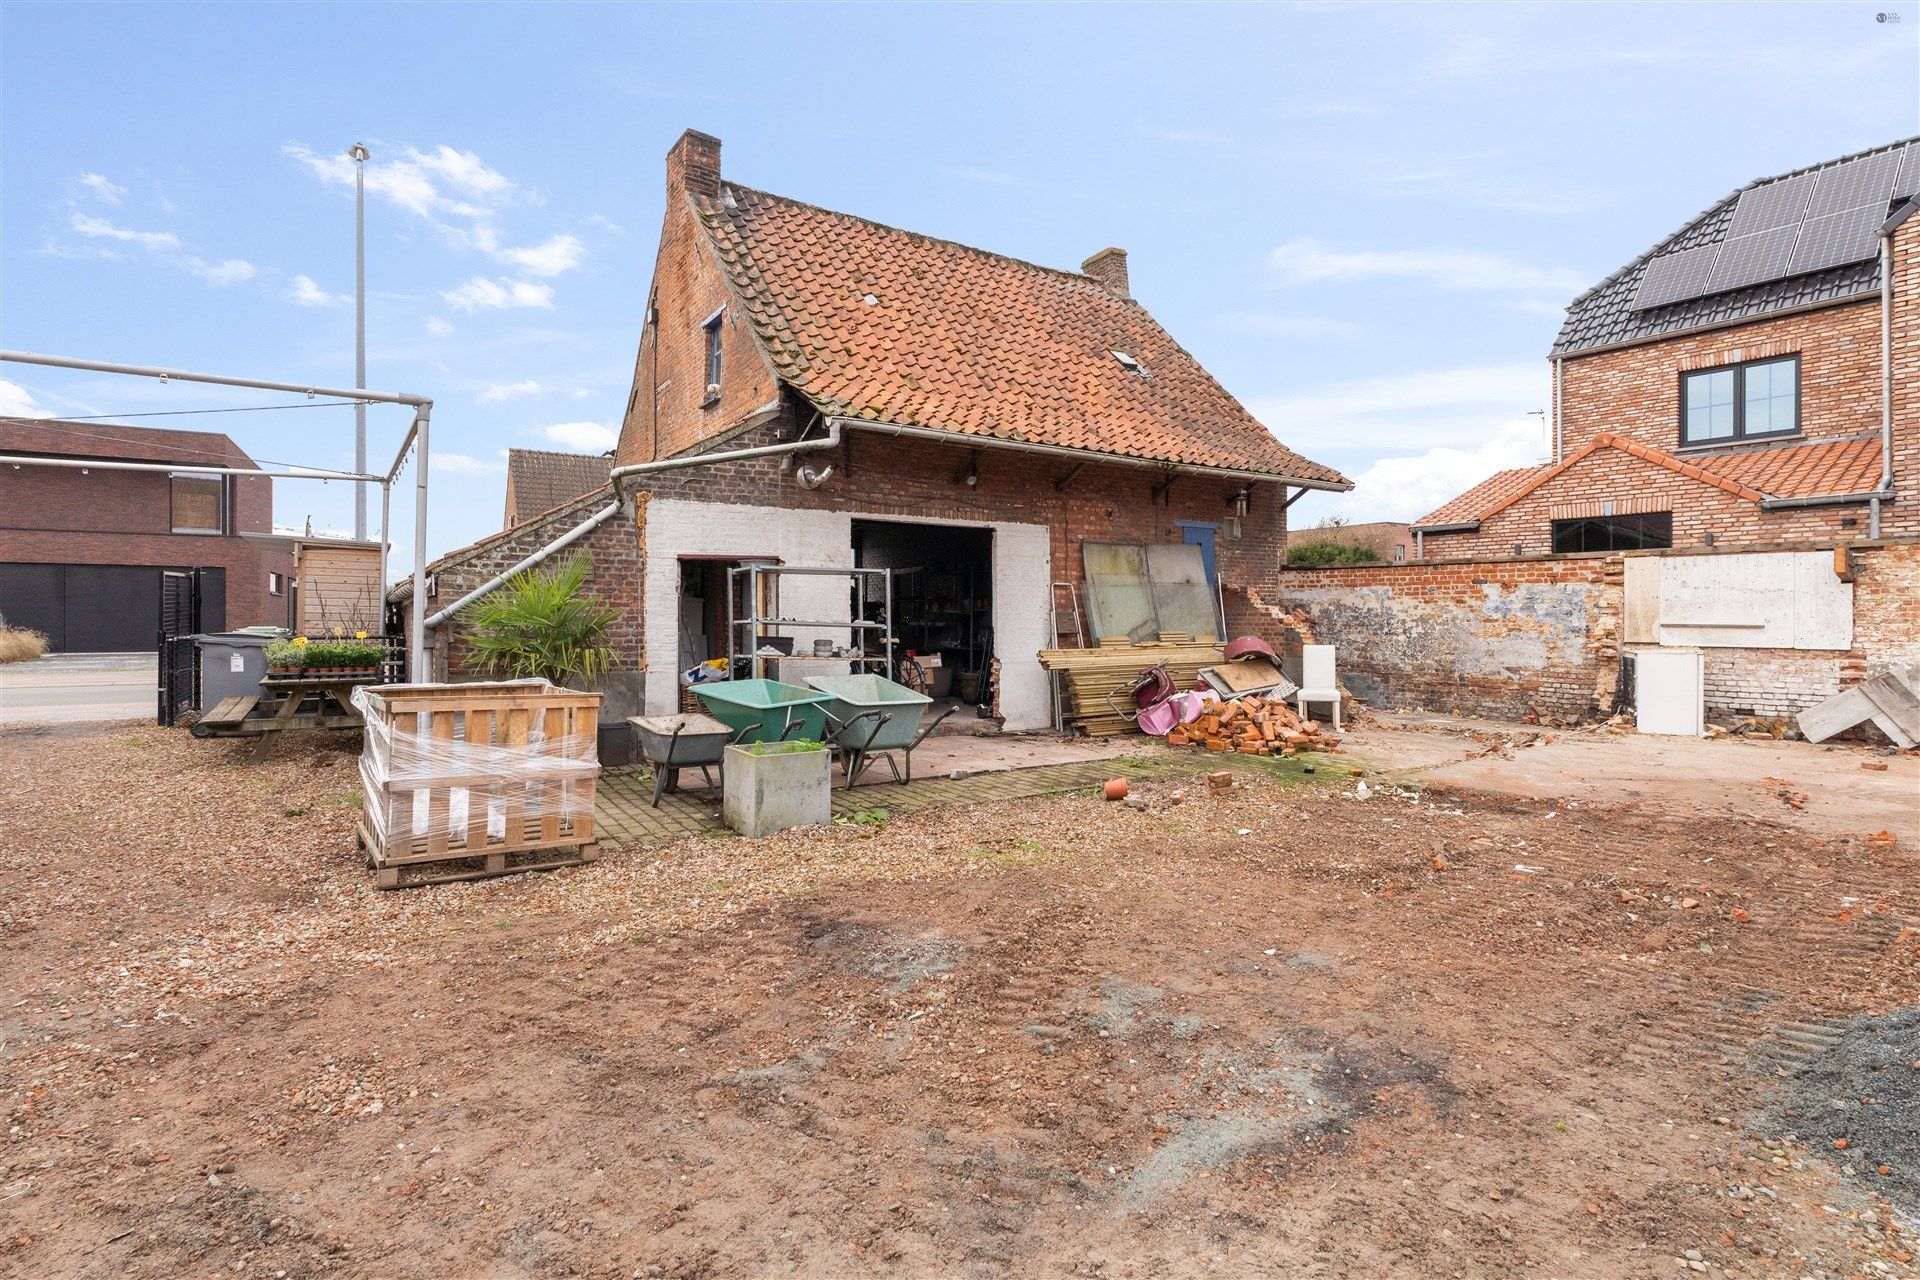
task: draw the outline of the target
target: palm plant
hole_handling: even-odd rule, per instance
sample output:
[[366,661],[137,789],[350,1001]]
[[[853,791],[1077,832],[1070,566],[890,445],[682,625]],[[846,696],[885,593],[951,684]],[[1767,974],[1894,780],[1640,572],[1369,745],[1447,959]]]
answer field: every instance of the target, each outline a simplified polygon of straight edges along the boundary
[[601,642],[619,612],[583,589],[593,561],[582,552],[552,567],[525,571],[512,577],[493,593],[463,610],[460,618],[470,631],[471,662],[487,674],[508,678],[538,677],[560,685],[574,678],[590,683],[609,671],[620,655]]

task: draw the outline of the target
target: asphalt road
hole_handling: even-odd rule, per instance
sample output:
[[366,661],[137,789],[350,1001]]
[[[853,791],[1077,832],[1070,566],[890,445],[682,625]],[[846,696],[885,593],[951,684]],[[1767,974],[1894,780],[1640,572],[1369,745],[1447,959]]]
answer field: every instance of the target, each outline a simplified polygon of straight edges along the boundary
[[0,727],[142,719],[152,719],[156,709],[156,656],[151,653],[50,655],[33,661],[0,665]]

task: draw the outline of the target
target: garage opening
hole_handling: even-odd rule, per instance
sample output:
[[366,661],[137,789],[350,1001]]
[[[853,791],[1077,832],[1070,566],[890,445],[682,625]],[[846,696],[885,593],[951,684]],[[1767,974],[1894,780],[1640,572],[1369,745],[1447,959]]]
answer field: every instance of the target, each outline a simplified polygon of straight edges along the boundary
[[946,724],[976,731],[994,716],[992,598],[993,530],[953,525],[857,520],[851,526],[856,566],[894,570],[894,632],[899,642],[898,680],[936,699],[929,715],[951,706],[962,710]]

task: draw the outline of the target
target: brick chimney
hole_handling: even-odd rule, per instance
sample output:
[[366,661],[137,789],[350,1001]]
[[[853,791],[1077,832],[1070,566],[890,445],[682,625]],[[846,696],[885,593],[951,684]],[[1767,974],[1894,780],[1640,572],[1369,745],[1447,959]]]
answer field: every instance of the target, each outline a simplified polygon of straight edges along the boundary
[[1127,255],[1126,250],[1116,247],[1108,247],[1087,258],[1082,265],[1082,273],[1123,297],[1130,297]]
[[684,193],[719,197],[721,176],[721,142],[717,138],[689,129],[682,134],[667,155],[667,189],[670,205]]

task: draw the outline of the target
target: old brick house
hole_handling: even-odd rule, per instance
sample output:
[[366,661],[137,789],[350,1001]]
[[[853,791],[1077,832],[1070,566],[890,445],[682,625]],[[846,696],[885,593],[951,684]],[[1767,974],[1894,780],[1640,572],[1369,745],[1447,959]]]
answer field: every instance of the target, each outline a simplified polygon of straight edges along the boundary
[[[294,576],[293,543],[272,535],[272,478],[195,472],[194,465],[252,469],[254,462],[225,434],[47,420],[0,419],[0,455],[70,460],[102,464],[83,468],[0,462],[0,612],[10,623],[45,632],[55,652],[151,650],[158,630],[162,574],[168,570],[196,571],[201,587],[201,626],[209,631],[257,624],[287,626]],[[174,471],[123,470],[116,463],[170,464]]]
[[[594,518],[577,543],[593,553],[602,594],[619,601],[635,701],[656,712],[680,705],[680,672],[727,650],[728,568],[749,562],[811,568],[886,567],[896,570],[894,629],[904,647],[939,657],[953,692],[1012,729],[1043,726],[1051,713],[1038,649],[1100,634],[1214,631],[1250,627],[1279,588],[1288,502],[1306,489],[1347,490],[1345,478],[1288,450],[1198,365],[1130,295],[1125,252],[1106,248],[1073,272],[1051,269],[761,192],[722,179],[719,140],[688,131],[668,154],[666,213],[611,487],[441,560],[432,570],[437,652],[457,669],[459,636],[448,607],[496,574]],[[784,617],[852,623],[872,607],[842,580],[789,578],[763,607]],[[846,667],[799,657],[781,665],[787,679]],[[803,656],[823,632],[794,630],[790,638]],[[851,628],[827,639],[842,646],[865,634]]]
[[546,450],[512,448],[508,450],[503,529],[511,529],[607,485],[613,463],[611,454],[588,455]]
[[1920,533],[1920,218],[1912,217],[1920,187],[1920,141],[1898,143],[1751,183],[1723,199],[1574,301],[1553,349],[1555,442],[1552,462],[1499,473],[1414,523],[1418,554],[1430,559],[1742,544],[1814,544]]

